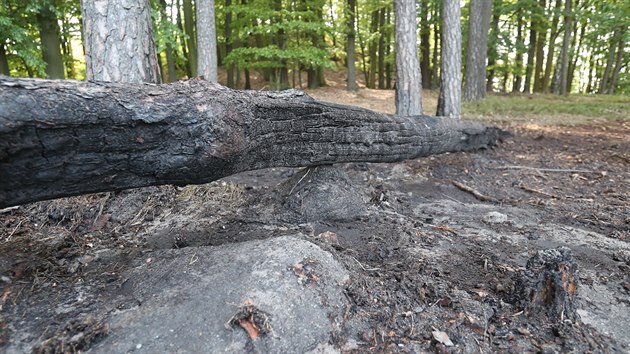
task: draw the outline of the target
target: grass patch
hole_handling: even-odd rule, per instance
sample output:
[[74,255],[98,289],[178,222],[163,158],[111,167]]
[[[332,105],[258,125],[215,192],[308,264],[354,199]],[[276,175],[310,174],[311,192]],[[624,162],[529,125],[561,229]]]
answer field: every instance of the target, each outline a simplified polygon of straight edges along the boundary
[[556,118],[561,119],[567,123],[582,123],[597,120],[623,120],[630,119],[630,97],[626,96],[594,95],[578,95],[562,96],[547,94],[536,94],[532,95],[490,95],[484,100],[477,102],[468,102],[463,104],[463,115],[521,119],[544,118],[552,119]]

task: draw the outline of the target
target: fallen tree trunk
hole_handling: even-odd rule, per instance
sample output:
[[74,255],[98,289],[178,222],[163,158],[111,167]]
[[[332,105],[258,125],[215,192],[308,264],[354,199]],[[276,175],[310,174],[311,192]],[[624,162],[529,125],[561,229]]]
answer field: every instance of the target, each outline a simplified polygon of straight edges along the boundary
[[202,80],[193,80],[166,85],[41,80],[0,77],[0,208],[59,197],[164,184],[184,185],[206,183],[242,171],[271,167],[293,167],[358,161],[377,162],[392,162],[451,151],[470,150],[494,145],[504,133],[496,128],[449,119],[440,119],[426,116],[398,117],[353,107],[315,101],[303,92],[293,90],[280,92],[235,91]]

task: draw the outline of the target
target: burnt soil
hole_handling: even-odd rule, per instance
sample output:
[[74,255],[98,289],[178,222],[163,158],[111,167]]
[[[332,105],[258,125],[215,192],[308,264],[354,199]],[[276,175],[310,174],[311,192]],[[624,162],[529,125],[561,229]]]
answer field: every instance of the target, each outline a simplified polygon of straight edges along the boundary
[[[270,169],[239,174],[204,186],[146,188],[141,190],[96,194],[43,202],[0,211],[0,347],[18,344],[35,352],[83,352],[109,333],[103,323],[109,312],[134,306],[121,275],[133,261],[153,249],[210,246],[299,233],[329,252],[347,268],[351,277],[344,290],[349,303],[341,330],[331,333],[330,343],[344,352],[630,352],[630,172],[630,122],[617,121],[575,126],[564,125],[502,124],[515,135],[495,149],[469,153],[454,153],[394,164],[349,164],[338,166],[345,172],[365,203],[367,213],[347,221],[299,220],[272,212],[283,203],[276,198],[277,186],[298,173],[299,169]],[[568,246],[578,266],[577,320],[526,315],[514,297],[527,260],[538,250]]]

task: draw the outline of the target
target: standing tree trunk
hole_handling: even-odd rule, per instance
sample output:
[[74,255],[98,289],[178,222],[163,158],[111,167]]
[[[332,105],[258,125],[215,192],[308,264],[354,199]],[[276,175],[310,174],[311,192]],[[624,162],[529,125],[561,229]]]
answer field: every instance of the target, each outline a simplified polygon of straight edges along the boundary
[[371,38],[368,49],[369,53],[369,68],[368,81],[366,82],[366,86],[372,89],[376,88],[376,80],[377,62],[378,30],[378,15],[379,11],[375,9],[372,13],[371,23],[370,28],[371,26]]
[[4,43],[0,43],[0,74],[8,76],[10,75],[10,69],[8,63],[8,59],[6,53],[5,45]]
[[176,4],[177,10],[177,15],[176,19],[177,25],[180,31],[180,35],[179,39],[183,56],[186,62],[185,66],[185,70],[188,77],[189,78],[193,77],[189,61],[189,58],[187,46],[186,34],[182,19],[182,13],[181,9],[180,0],[177,0]]
[[205,79],[212,82],[217,82],[217,49],[214,0],[197,0],[195,4],[196,8],[196,21],[197,43],[197,73]]
[[476,101],[484,98],[486,94],[485,86],[486,80],[486,66],[488,42],[488,34],[490,27],[490,20],[492,13],[492,0],[471,0],[470,5],[469,35],[467,46],[467,57],[463,98],[466,101]]
[[625,44],[623,33],[621,34],[617,50],[617,57],[612,75],[608,89],[608,94],[614,94],[616,89],[617,84],[620,72],[623,65],[623,60]]
[[531,93],[531,87],[532,77],[535,61],[536,45],[537,35],[536,26],[536,21],[533,15],[530,24],[529,46],[527,55],[528,57],[526,67],[525,81],[522,93]]
[[[534,76],[534,92],[543,92],[542,81],[542,76],[544,64],[545,54],[544,52],[546,40],[546,26],[543,20],[538,21],[539,26],[538,34],[538,38],[536,42],[536,62]],[[546,5],[546,0],[540,0],[538,9],[544,14],[545,9]]]
[[70,25],[65,15],[62,19],[61,44],[61,48],[63,53],[64,65],[66,69],[66,77],[70,79],[76,79],[76,73],[74,61],[73,51],[71,42],[72,38],[70,32],[69,25]]
[[82,12],[85,37],[86,76],[88,80],[105,81],[145,82],[160,83],[160,74],[152,31],[150,8],[148,0],[82,0]]
[[380,33],[378,43],[378,89],[385,89],[385,37],[385,21],[387,8],[384,7],[380,9],[379,16],[379,31]]
[[522,35],[523,29],[522,8],[519,6],[515,14],[517,18],[517,35],[515,43],[516,47],[516,52],[514,74],[514,79],[513,83],[512,92],[521,92],[522,81],[523,61],[523,51],[524,47],[523,34]]
[[[440,21],[435,20],[437,21],[433,21],[434,27],[433,33],[434,43],[432,55],[432,63],[430,76],[428,81],[430,85],[431,89],[435,89],[439,79],[439,59],[440,37],[441,30],[440,27]],[[434,4],[434,18],[437,19],[441,18],[440,9],[441,11],[441,5],[440,7],[437,1]]]
[[[233,43],[232,34],[232,12],[231,8],[232,2],[231,0],[225,0],[225,6],[226,10],[224,31],[225,43],[226,50],[225,51],[225,56],[229,55],[232,50]],[[234,64],[228,64],[226,68],[227,72],[227,86],[231,88],[235,88],[234,79]]]
[[347,22],[347,72],[347,89],[350,91],[358,91],[358,86],[356,80],[356,55],[355,42],[356,32],[355,28],[356,0],[347,0],[346,16]]
[[394,0],[395,22],[396,73],[396,90],[395,94],[396,110],[396,115],[407,116],[418,115],[422,114],[422,103],[421,74],[418,60],[416,14],[415,1],[403,0]]
[[566,95],[569,93],[567,89],[568,87],[569,58],[569,53],[572,29],[572,13],[571,15],[572,7],[572,0],[565,0],[564,25],[564,30],[563,43],[561,51],[560,62],[560,82],[559,95]]
[[[497,44],[499,37],[499,24],[501,12],[501,7],[496,5],[493,10],[492,20],[491,25],[491,32],[490,32],[492,41],[489,41],[488,50],[487,73],[486,92],[492,92],[493,88],[494,78],[496,70],[496,62],[498,54]],[[497,3],[500,5],[501,0]]]
[[203,80],[182,81],[167,85],[40,80],[0,78],[0,208],[57,197],[165,184],[180,185],[206,183],[241,171],[271,167],[294,167],[358,161],[390,162],[447,152],[487,147],[503,136],[501,131],[475,123],[424,116],[404,117],[388,115],[354,107],[318,102],[298,91],[278,92],[235,91]]
[[430,64],[431,62],[430,40],[430,25],[428,20],[429,8],[429,2],[424,1],[420,3],[421,8],[420,37],[420,42],[421,60],[420,64],[422,81],[422,88],[427,89],[431,89],[431,69]]
[[617,48],[617,40],[620,35],[621,30],[617,29],[614,33],[610,41],[610,46],[609,55],[607,61],[602,78],[601,77],[598,93],[601,94],[605,94],[608,88],[609,81],[611,71],[614,64],[615,57]]
[[553,65],[553,61],[555,48],[555,44],[557,37],[559,33],[558,28],[559,20],[560,16],[559,16],[562,3],[562,0],[556,0],[553,14],[553,18],[552,23],[550,29],[550,37],[547,48],[547,59],[542,80],[542,86],[543,92],[548,93],[550,90],[550,78],[551,72]]
[[55,79],[64,79],[64,70],[63,59],[61,51],[60,31],[56,15],[47,5],[43,5],[36,17],[38,22],[42,51],[42,57],[46,64],[46,73],[48,78]]
[[[177,80],[177,76],[175,70],[175,63],[173,54],[174,50],[170,41],[166,41],[165,53],[167,64],[167,71],[166,82],[173,82]],[[160,7],[161,21],[170,21],[167,14],[167,5],[166,0],[160,0]]]
[[195,27],[194,11],[193,10],[192,0],[183,0],[184,17],[184,21],[185,31],[187,37],[188,59],[189,70],[192,78],[197,76],[197,51]]
[[436,115],[454,118],[460,118],[461,114],[461,45],[462,37],[460,19],[461,15],[460,0],[443,0],[443,12],[442,34],[443,42],[441,54],[441,82]]
[[386,22],[386,50],[385,54],[387,58],[385,65],[386,79],[386,89],[392,89],[392,66],[390,58],[389,60],[392,51],[391,44],[392,35],[391,26],[392,8],[388,7],[387,11]]

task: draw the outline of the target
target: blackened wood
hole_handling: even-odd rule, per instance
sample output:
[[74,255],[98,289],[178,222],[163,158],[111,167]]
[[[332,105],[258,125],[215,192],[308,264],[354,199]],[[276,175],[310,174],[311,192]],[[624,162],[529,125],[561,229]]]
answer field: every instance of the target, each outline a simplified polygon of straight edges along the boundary
[[502,136],[502,130],[477,124],[424,116],[402,117],[373,112],[365,109],[315,101],[303,92],[293,90],[278,92],[236,91],[199,79],[165,85],[41,80],[0,77],[0,208],[52,198],[165,184],[181,185],[206,183],[242,171],[271,167],[294,167],[358,161],[391,162],[446,152],[482,148],[495,144]]

